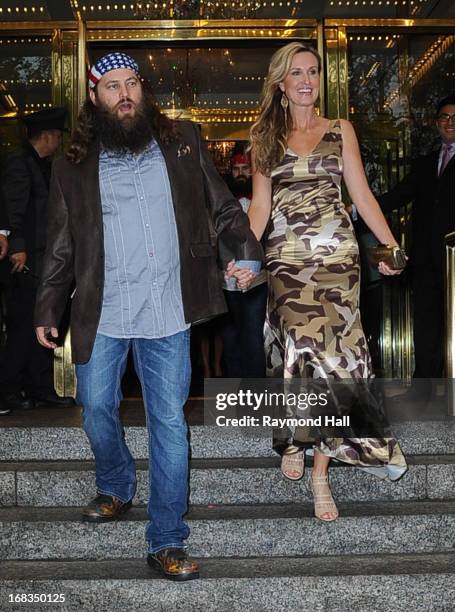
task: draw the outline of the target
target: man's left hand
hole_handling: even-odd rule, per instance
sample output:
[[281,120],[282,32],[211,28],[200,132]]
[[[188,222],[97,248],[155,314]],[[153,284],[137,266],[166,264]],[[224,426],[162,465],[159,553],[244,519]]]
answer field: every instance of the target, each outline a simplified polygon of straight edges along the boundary
[[6,236],[2,234],[0,234],[0,260],[5,259],[3,258],[7,255],[8,249],[8,240]]

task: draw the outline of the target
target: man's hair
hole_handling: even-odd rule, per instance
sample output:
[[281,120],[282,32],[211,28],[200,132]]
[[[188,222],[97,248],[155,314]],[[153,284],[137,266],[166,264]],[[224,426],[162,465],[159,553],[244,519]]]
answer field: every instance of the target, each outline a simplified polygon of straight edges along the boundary
[[[79,113],[75,127],[72,133],[70,145],[65,158],[74,163],[78,163],[84,160],[92,143],[96,140],[98,133],[95,122],[96,122],[97,108],[88,97]],[[177,134],[176,123],[170,119],[160,111],[156,103],[150,87],[146,82],[142,82],[143,97],[143,102],[150,120],[153,132],[160,141],[167,144],[176,138]]]
[[439,101],[438,105],[437,106],[436,115],[439,115],[440,112],[443,107],[449,105],[455,105],[455,93],[453,93]]

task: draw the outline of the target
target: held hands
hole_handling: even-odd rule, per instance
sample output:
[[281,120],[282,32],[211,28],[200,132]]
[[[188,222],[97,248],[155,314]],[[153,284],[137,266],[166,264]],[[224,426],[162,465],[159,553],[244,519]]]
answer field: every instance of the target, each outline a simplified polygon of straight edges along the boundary
[[225,279],[233,277],[236,279],[237,287],[243,291],[247,290],[251,284],[253,280],[258,274],[247,268],[240,268],[235,266],[235,260],[233,259],[228,263],[225,274]]

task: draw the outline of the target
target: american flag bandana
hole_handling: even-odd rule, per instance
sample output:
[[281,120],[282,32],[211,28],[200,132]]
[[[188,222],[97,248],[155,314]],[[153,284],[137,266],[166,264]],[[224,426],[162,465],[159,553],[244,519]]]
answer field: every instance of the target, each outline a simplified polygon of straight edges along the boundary
[[139,77],[139,67],[135,60],[127,54],[119,52],[114,52],[106,55],[97,60],[91,68],[89,72],[89,87],[94,88],[103,75],[112,70],[125,68],[130,69]]

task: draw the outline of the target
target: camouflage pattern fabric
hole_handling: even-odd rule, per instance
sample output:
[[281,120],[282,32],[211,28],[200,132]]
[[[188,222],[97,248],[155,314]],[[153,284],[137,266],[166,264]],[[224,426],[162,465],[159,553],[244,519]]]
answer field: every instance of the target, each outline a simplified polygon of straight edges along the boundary
[[[331,122],[325,135],[309,155],[301,157],[288,149],[284,158],[271,173],[273,199],[271,216],[266,243],[266,262],[269,284],[269,293],[265,331],[265,342],[268,376],[289,378],[361,379],[369,379],[371,375],[371,361],[365,336],[361,324],[359,306],[359,286],[360,274],[358,246],[350,218],[341,199],[342,163],[342,140],[340,120]],[[359,466],[367,467],[382,477],[399,478],[406,469],[406,462],[396,440],[393,436],[384,438],[323,438],[318,445],[321,452],[338,460]],[[307,432],[295,431],[294,438],[305,441]]]

